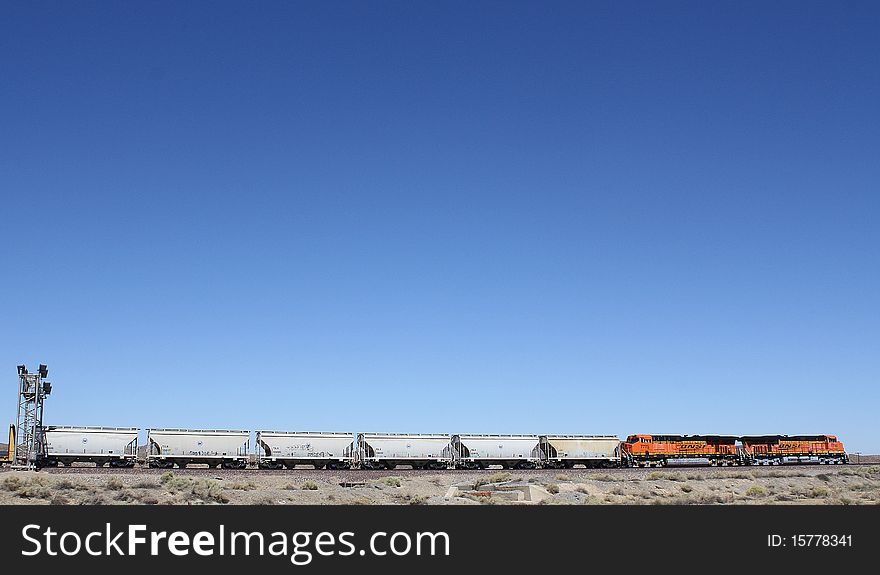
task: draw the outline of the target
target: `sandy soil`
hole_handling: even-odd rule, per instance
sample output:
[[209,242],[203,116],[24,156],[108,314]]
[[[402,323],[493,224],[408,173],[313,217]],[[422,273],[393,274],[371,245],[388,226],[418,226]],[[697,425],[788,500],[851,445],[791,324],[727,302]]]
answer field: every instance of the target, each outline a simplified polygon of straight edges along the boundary
[[[94,469],[86,467],[29,472],[3,470],[0,474],[0,504],[359,504],[609,504],[880,504],[880,466],[851,465],[847,466],[810,466],[767,468],[692,468],[592,470],[473,471],[319,471],[304,469],[281,471],[188,469],[171,472],[138,468],[129,470]],[[531,502],[506,498],[504,490],[523,489],[537,495]]]

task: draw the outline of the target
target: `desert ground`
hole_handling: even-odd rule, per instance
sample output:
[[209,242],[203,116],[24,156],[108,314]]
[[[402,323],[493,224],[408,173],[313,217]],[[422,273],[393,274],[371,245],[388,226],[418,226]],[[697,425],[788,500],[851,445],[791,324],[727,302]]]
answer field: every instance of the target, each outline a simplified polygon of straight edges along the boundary
[[137,468],[121,470],[76,467],[27,472],[4,469],[0,473],[0,504],[161,504],[184,505],[194,504],[263,505],[306,504],[402,505],[557,504],[591,505],[666,504],[826,504],[837,505],[880,504],[880,464],[837,466],[743,467],[723,468],[693,467],[661,469],[557,470],[418,471],[402,469],[391,471],[323,471],[307,469],[276,471],[254,470],[226,471],[192,468],[170,471]]

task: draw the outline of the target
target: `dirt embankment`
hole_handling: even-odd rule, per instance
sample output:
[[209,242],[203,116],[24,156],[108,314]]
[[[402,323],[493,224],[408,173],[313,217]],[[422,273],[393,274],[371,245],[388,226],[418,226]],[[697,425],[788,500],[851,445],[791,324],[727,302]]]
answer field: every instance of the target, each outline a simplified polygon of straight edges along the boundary
[[[853,465],[764,468],[690,468],[655,471],[643,469],[597,470],[576,469],[563,471],[545,470],[502,472],[438,471],[434,472],[403,470],[394,472],[293,470],[272,472],[252,470],[224,471],[197,469],[169,472],[144,469],[122,470],[75,468],[36,472],[0,472],[0,504],[395,504],[796,504],[880,504],[880,466]],[[541,495],[529,501],[508,497],[510,491],[518,489]]]

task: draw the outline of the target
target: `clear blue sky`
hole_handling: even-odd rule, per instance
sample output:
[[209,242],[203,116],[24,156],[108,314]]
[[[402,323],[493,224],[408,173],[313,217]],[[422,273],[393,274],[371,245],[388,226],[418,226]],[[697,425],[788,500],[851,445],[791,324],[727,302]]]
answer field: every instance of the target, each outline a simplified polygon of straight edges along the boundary
[[46,362],[57,388],[47,404],[47,424],[361,431],[583,433],[837,433],[851,450],[880,452],[880,8],[873,2],[458,2],[341,2],[340,3],[6,2],[0,8],[0,181],[2,187],[0,356],[7,418],[14,417],[15,364]]

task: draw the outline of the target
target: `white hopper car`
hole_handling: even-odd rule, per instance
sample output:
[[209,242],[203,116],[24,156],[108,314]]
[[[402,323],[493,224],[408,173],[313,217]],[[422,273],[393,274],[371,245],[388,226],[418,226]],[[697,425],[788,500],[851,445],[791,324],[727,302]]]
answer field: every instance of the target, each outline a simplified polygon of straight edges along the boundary
[[471,469],[485,469],[492,465],[500,465],[503,469],[514,468],[521,469],[534,468],[541,465],[543,458],[540,437],[536,435],[457,435],[452,437],[453,447],[456,453],[456,466]]
[[[393,469],[400,465],[420,469],[486,469],[492,466],[522,469],[537,468],[570,468],[580,464],[586,467],[614,467],[623,465],[619,439],[613,436],[561,435],[420,434],[386,433],[297,432],[262,430],[256,432],[256,462],[260,469],[291,469],[299,465],[310,465],[317,469]],[[200,464],[212,468],[241,469],[249,466],[250,431],[238,430],[147,429],[146,465],[155,468],[185,468],[189,465]],[[92,462],[100,466],[131,467],[137,462],[138,428],[78,427],[47,427],[46,432],[46,451],[43,466],[69,465],[78,462]]]
[[207,464],[211,469],[220,466],[226,469],[241,469],[247,467],[250,431],[237,430],[198,430],[176,429],[148,429],[148,449],[147,462],[150,467],[170,468],[176,465],[181,469],[192,463]]
[[273,431],[257,431],[256,440],[258,448],[259,467],[263,469],[280,469],[284,467],[292,470],[297,464],[311,465],[316,469],[343,469],[351,466],[351,456],[354,450],[354,433],[326,432],[295,432]]
[[94,462],[99,468],[108,463],[111,467],[134,467],[137,455],[138,428],[50,426],[45,429],[45,466],[70,465],[76,462]]
[[409,465],[415,469],[446,469],[453,465],[453,454],[450,435],[436,434],[363,433],[358,435],[357,450],[357,462],[360,467],[371,469],[393,469],[398,465]]
[[614,436],[572,435],[541,436],[541,451],[543,455],[543,467],[571,468],[578,464],[582,464],[586,467],[615,467],[619,465],[620,459],[620,439]]

